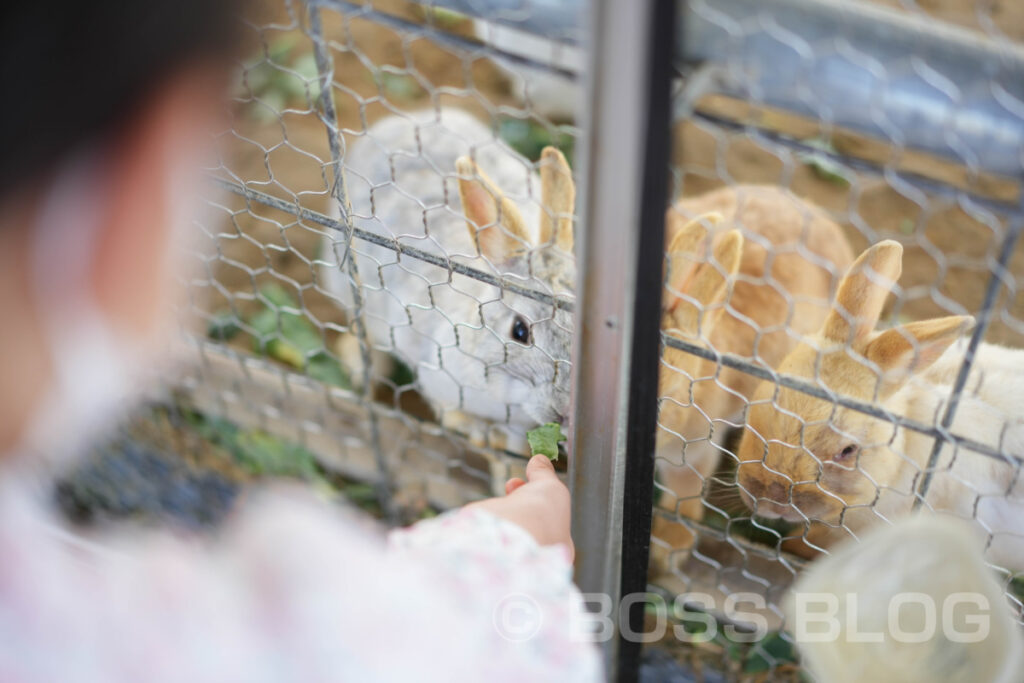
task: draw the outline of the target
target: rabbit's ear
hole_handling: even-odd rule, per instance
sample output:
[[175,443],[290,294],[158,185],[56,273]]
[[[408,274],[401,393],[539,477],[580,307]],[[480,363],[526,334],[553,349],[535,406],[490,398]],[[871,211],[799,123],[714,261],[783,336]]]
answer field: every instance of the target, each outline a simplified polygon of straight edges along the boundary
[[686,225],[673,239],[669,247],[669,263],[670,271],[667,282],[670,289],[666,308],[671,318],[671,326],[687,333],[697,333],[701,312],[721,302],[726,290],[728,279],[738,272],[742,254],[743,238],[739,230],[732,230],[713,242],[711,261],[702,262],[694,268],[691,261],[703,257],[701,246],[705,241],[708,231],[703,222],[714,224],[722,220],[721,214],[714,213],[706,215]]
[[901,384],[911,375],[926,370],[965,332],[975,324],[972,316],[951,316],[942,318],[910,323],[884,331],[867,344],[863,355],[875,363],[883,370],[886,387],[891,389]]
[[[708,235],[709,227],[714,227],[722,220],[722,216],[716,212],[711,212],[697,217],[686,223],[671,236],[666,251],[669,269],[666,280],[667,284],[677,291],[682,291],[692,274],[694,262],[697,256],[704,255],[704,242]],[[667,228],[672,224],[671,219],[665,223]]]
[[871,247],[861,254],[851,266],[840,283],[834,304],[823,325],[821,334],[824,339],[838,343],[856,345],[864,342],[876,326],[886,299],[899,278],[902,267],[902,246],[895,241],[885,240]]
[[542,203],[540,222],[539,244],[547,244],[553,242],[565,252],[572,253],[574,244],[573,221],[573,214],[575,206],[575,187],[570,168],[564,155],[556,147],[548,146],[543,149],[540,160],[541,199]]
[[502,194],[497,187],[472,160],[461,156],[456,162],[460,198],[470,233],[481,254],[493,263],[504,263],[517,252],[531,247],[531,240],[521,213],[513,202]]

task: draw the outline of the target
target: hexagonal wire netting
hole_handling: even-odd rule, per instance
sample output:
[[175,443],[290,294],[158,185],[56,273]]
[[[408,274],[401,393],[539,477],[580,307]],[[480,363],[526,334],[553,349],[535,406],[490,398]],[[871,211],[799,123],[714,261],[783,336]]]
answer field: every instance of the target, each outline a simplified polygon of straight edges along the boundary
[[[1020,604],[1021,530],[999,522],[1001,511],[1019,510],[1020,416],[984,410],[998,382],[1016,382],[1014,356],[988,344],[1022,345],[1024,301],[1019,292],[1024,110],[1024,17],[1016,7],[963,0],[924,6],[911,1],[837,4],[812,0],[691,0],[682,12],[673,96],[671,195],[666,225],[650,585],[657,595],[755,593],[770,634],[741,652],[720,641],[658,644],[677,656],[735,674],[799,675],[778,604],[796,573],[830,544],[923,506],[975,519],[1012,602]],[[192,309],[208,328],[189,332],[199,362],[180,382],[197,408],[302,444],[332,471],[375,484],[381,505],[396,521],[427,505],[441,510],[495,492],[524,465],[526,431],[544,422],[569,420],[576,275],[573,238],[574,158],[586,37],[578,3],[281,1],[252,23],[253,55],[240,69],[234,124],[220,136],[223,160],[197,255],[202,269],[190,280]],[[842,295],[841,280],[855,256],[888,239],[871,252]],[[871,348],[875,324],[886,331]],[[650,505],[626,494],[625,505]]]
[[[565,296],[573,283],[572,261],[550,249],[550,264],[510,256],[521,246],[481,256],[468,230],[459,199],[457,158],[471,156],[516,203],[529,231],[537,231],[541,189],[536,162],[545,145],[571,149],[576,130],[555,110],[556,123],[524,101],[477,36],[488,27],[450,12],[396,2],[317,7],[285,2],[252,28],[257,46],[240,73],[237,121],[221,138],[226,157],[218,174],[221,186],[235,196],[214,201],[200,254],[206,275],[192,280],[194,308],[209,325],[207,339],[195,339],[203,359],[197,374],[186,382],[201,407],[302,443],[329,466],[350,477],[379,482],[382,504],[451,507],[493,492],[522,461],[505,451],[522,451],[526,431],[539,422],[523,415],[524,387],[546,373],[541,384],[559,388],[560,419],[567,408],[571,303]],[[515,340],[509,334],[523,305],[528,336]],[[354,227],[354,242],[345,238],[349,219]]]

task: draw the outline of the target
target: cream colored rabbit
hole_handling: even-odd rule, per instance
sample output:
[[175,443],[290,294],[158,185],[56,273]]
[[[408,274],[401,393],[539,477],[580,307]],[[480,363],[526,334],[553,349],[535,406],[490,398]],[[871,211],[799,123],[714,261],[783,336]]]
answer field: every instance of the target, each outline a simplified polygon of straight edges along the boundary
[[[854,257],[841,228],[822,211],[781,188],[766,186],[734,186],[679,201],[669,212],[667,229],[670,255],[662,325],[665,332],[719,351],[757,360],[766,367],[774,366],[796,345],[801,335],[815,332],[828,312],[830,299],[841,274]],[[666,346],[660,374],[660,407],[656,449],[659,477],[664,485],[659,505],[685,517],[699,519],[703,517],[705,485],[719,464],[722,438],[731,426],[739,426],[743,409],[758,385],[757,378]],[[651,573],[667,570],[668,552],[689,547],[693,536],[685,526],[655,517]],[[737,273],[730,292],[723,276]],[[733,249],[743,248],[734,271]],[[744,239],[735,244],[734,229],[739,229]],[[706,263],[709,250],[714,258]]]
[[[934,438],[767,382],[759,388],[739,450],[738,482],[746,502],[760,515],[810,524],[804,549],[811,552],[881,521],[911,512],[915,488],[933,450]],[[937,423],[945,411],[964,354],[963,333],[974,323],[971,317],[957,316],[914,322],[880,332],[874,331],[885,301],[901,273],[902,246],[886,240],[863,252],[840,284],[835,305],[817,335],[796,348],[779,366],[780,373],[813,379],[839,394],[878,404],[886,410],[927,424]],[[925,500],[929,508],[973,520],[988,542],[987,560],[1008,568],[1024,569],[1024,484],[1018,459],[1024,455],[1024,351],[983,344],[979,349],[950,431],[998,450],[1008,457],[1002,460],[945,445]]]

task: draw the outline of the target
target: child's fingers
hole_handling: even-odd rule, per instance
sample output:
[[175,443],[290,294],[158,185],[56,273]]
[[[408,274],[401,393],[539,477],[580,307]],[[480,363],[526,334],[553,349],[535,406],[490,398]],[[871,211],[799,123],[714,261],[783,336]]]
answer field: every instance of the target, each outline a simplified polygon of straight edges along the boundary
[[547,477],[552,477],[557,478],[553,464],[547,456],[543,455],[534,455],[528,463],[526,469],[526,479],[531,482],[541,480]]
[[505,485],[505,494],[509,495],[522,486],[526,483],[523,479],[517,477],[507,481]]

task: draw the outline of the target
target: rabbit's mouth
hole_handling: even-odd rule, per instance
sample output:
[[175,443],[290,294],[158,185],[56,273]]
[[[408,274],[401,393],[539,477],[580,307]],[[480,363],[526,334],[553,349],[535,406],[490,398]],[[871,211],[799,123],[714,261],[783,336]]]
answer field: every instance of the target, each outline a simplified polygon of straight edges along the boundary
[[755,516],[766,519],[779,519],[791,523],[803,523],[811,519],[817,519],[828,513],[827,505],[823,505],[820,501],[803,492],[797,492],[793,494],[793,503],[783,500],[773,500],[767,497],[755,497],[740,488],[741,498]]
[[539,409],[535,406],[524,406],[525,411],[531,419],[540,424],[549,423],[556,423],[563,427],[567,426],[568,417],[566,413],[551,405],[547,405]]
[[763,499],[758,499],[749,505],[753,511],[755,516],[766,519],[779,519],[791,523],[801,523],[806,521],[808,517],[801,511],[790,505],[777,503]]

